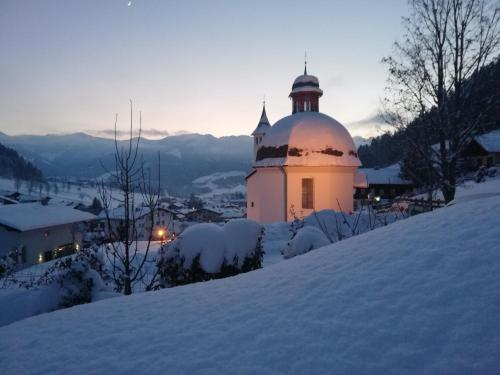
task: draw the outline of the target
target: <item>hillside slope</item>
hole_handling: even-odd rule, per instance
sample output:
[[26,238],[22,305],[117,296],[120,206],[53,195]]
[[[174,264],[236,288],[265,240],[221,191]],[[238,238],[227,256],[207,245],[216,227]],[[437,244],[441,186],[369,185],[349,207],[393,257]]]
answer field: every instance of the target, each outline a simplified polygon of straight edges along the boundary
[[0,328],[0,372],[8,374],[164,373],[177,374],[286,374],[377,373],[389,374],[500,373],[500,341],[500,271],[500,197],[492,197],[462,203],[396,223],[251,273],[231,278],[98,302],[31,318]]
[[42,180],[42,175],[39,169],[19,155],[15,150],[0,144],[0,177],[25,180],[35,180],[39,181]]

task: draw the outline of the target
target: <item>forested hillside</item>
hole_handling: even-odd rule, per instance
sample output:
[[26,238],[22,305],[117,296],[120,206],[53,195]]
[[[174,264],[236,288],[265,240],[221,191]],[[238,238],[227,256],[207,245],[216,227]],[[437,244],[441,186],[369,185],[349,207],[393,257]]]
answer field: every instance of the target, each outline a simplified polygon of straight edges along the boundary
[[19,155],[15,150],[0,144],[0,177],[10,178],[24,180],[34,180],[38,181],[42,179],[42,174],[39,169]]
[[[358,154],[364,167],[384,167],[397,162],[403,159],[411,148],[408,143],[408,138],[418,134],[422,126],[426,126],[430,123],[429,119],[432,113],[429,113],[416,119],[410,124],[406,130],[400,131],[390,132],[377,137],[373,138],[370,144],[361,145],[358,150]],[[464,109],[469,117],[477,117],[479,112],[484,112],[478,129],[478,133],[484,133],[500,128],[500,60],[499,59],[482,70],[477,78],[479,82],[472,101],[473,105]],[[427,134],[436,139],[429,140],[433,143],[437,143],[438,138],[438,134],[431,131]],[[488,110],[484,111],[485,106]]]

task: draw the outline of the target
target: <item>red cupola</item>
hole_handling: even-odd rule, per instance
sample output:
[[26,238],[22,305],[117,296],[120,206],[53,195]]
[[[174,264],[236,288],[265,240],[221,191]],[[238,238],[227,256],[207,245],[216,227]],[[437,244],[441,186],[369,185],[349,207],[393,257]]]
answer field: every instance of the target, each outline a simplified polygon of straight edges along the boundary
[[292,90],[289,96],[292,100],[292,114],[299,112],[319,112],[319,98],[322,96],[323,92],[319,87],[319,81],[317,77],[307,74],[307,67],[305,64],[304,70],[304,74],[296,78],[292,86]]

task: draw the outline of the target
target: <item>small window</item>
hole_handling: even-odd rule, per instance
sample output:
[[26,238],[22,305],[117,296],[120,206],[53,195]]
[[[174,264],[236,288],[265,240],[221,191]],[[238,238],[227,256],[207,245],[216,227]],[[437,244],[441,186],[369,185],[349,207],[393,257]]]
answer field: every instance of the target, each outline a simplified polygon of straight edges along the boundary
[[251,205],[251,207],[254,207],[254,202],[252,200]]
[[314,188],[313,179],[311,178],[304,178],[306,179],[302,179],[302,208],[305,209],[313,209],[314,207]]

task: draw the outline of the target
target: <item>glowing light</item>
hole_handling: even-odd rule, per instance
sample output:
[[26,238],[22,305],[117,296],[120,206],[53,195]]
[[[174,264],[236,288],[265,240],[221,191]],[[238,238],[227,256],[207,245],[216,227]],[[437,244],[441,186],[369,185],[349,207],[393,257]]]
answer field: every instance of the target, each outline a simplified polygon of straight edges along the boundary
[[381,198],[380,196],[376,196],[374,199],[376,202],[380,202]]
[[75,245],[76,251],[80,251],[80,246],[78,243]]
[[39,253],[38,258],[38,263],[42,263],[44,259],[43,258],[43,254],[41,253]]
[[164,230],[160,229],[158,231],[158,235],[159,237],[163,237],[164,233],[165,234]]

